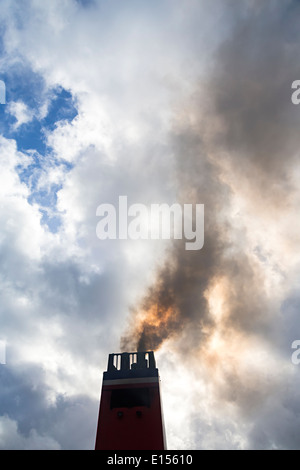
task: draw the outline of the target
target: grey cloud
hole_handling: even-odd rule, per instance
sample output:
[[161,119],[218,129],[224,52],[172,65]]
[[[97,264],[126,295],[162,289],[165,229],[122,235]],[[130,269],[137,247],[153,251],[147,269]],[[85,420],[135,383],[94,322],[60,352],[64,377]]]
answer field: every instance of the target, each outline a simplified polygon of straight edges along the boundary
[[[0,367],[1,383],[1,400],[0,414],[16,422],[18,436],[14,434],[14,440],[19,439],[19,444],[26,446],[34,446],[34,440],[38,444],[40,439],[42,445],[50,448],[74,449],[78,448],[87,449],[93,448],[98,409],[98,404],[96,400],[92,400],[86,396],[75,396],[71,397],[57,396],[55,403],[49,403],[47,396],[49,389],[44,383],[43,374],[39,367],[23,364],[20,370],[12,369],[8,366]],[[8,448],[17,448],[12,441]]]
[[253,185],[255,186],[254,172],[261,171],[268,177],[277,179],[286,177],[292,163],[298,153],[299,139],[298,135],[299,119],[298,110],[291,103],[291,82],[297,77],[298,69],[296,58],[299,40],[297,28],[297,18],[299,14],[299,6],[298,2],[284,1],[261,5],[244,16],[237,18],[233,34],[219,47],[210,81],[214,111],[224,126],[224,131],[217,137],[219,146],[224,146],[230,152],[236,166],[244,165],[245,172],[253,166]]

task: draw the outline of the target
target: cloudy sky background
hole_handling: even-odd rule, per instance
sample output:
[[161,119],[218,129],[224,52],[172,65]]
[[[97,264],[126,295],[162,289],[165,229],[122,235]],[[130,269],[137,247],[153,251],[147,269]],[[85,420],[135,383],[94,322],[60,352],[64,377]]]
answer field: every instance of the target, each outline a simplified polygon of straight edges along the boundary
[[[299,178],[300,108],[291,103],[291,83],[299,78],[299,2],[290,0],[255,1],[205,0],[104,1],[100,0],[1,0],[0,79],[6,83],[7,104],[0,106],[0,265],[0,340],[6,341],[6,365],[0,365],[0,449],[92,449],[94,445],[102,375],[109,354],[126,346],[135,348],[142,334],[148,346],[157,348],[156,357],[160,371],[167,440],[169,449],[298,449],[300,428],[299,367],[291,363],[291,341],[300,338]],[[96,209],[102,203],[117,204],[119,195],[128,195],[128,203],[205,203],[205,240],[203,250],[188,253],[181,242],[163,241],[98,240]]]

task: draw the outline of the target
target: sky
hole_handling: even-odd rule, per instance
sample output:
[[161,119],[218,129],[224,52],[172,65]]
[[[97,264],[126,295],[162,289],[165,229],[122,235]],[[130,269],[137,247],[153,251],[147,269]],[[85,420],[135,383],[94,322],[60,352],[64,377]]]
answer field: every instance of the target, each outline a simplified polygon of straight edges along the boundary
[[[151,0],[50,0],[2,0],[0,26],[0,78],[6,86],[6,104],[0,104],[0,342],[6,346],[6,362],[0,365],[0,449],[94,449],[102,378],[109,353],[154,348],[159,373],[168,449],[300,449],[300,365],[292,363],[292,343],[300,338],[299,176],[300,110],[291,100],[293,81],[299,79],[299,27],[300,3],[295,0],[241,0]],[[117,208],[120,195],[127,196],[129,204],[205,204],[204,245],[200,251],[185,251],[185,240],[100,240],[96,235],[98,205],[111,203]]]

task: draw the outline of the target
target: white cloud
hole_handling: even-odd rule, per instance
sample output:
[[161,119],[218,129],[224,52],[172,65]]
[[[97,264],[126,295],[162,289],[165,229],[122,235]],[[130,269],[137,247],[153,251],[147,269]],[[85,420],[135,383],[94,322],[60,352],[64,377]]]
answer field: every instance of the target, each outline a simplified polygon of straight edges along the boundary
[[7,112],[11,114],[16,120],[16,121],[12,126],[15,131],[21,126],[30,122],[34,119],[35,114],[33,110],[28,107],[24,102],[20,101],[14,102],[12,101],[8,103],[7,108]]

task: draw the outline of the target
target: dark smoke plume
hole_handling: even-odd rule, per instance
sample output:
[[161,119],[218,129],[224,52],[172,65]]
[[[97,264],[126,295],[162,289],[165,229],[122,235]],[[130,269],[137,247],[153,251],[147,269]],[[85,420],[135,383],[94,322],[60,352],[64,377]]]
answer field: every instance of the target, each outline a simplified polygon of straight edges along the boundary
[[[185,110],[177,110],[172,138],[177,172],[178,201],[182,203],[205,203],[205,237],[203,250],[187,252],[181,242],[174,242],[164,265],[158,269],[155,285],[150,286],[140,304],[133,309],[133,328],[122,339],[122,348],[157,349],[168,338],[185,336],[188,340],[187,348],[198,348],[214,332],[215,318],[208,309],[207,291],[219,279],[226,279],[226,323],[228,327],[246,332],[267,333],[270,307],[264,285],[264,278],[257,255],[260,247],[247,248],[247,232],[252,228],[237,224],[238,216],[232,213],[233,200],[240,197],[248,200],[259,216],[266,215],[271,224],[276,223],[276,219],[285,210],[294,191],[290,176],[300,146],[299,119],[290,99],[290,85],[297,76],[298,68],[296,63],[298,36],[296,16],[300,8],[295,2],[284,2],[282,8],[278,2],[263,4],[256,2],[247,2],[247,14],[241,5],[236,11],[236,23],[231,35],[215,53],[214,64],[196,88],[194,94],[186,104]],[[142,319],[138,316],[140,311],[144,312]]]

